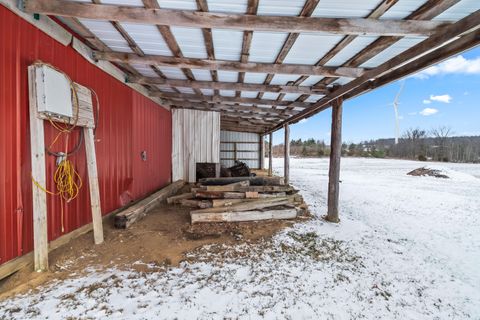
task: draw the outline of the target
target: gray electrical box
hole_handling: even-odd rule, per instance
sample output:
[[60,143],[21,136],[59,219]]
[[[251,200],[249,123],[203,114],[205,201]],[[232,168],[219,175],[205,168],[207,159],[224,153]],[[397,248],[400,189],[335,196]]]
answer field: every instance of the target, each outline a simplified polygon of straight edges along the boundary
[[38,112],[51,114],[70,118],[73,116],[72,105],[72,94],[69,81],[65,75],[58,71],[46,65],[42,65],[40,66],[36,66],[35,78]]

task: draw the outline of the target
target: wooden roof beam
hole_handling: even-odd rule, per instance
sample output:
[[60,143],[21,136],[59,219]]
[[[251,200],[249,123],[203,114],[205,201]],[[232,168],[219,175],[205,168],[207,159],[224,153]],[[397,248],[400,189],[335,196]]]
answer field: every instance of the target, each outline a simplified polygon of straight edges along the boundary
[[330,67],[295,64],[286,64],[274,63],[274,64],[250,62],[241,62],[222,60],[212,60],[189,58],[179,58],[167,56],[153,55],[141,55],[129,53],[113,52],[106,52],[94,51],[93,58],[99,60],[105,60],[113,62],[134,63],[150,65],[156,65],[172,67],[213,70],[223,70],[241,72],[291,74],[319,76],[338,77],[346,77],[355,78],[360,76],[364,73],[365,69],[354,67]]
[[142,84],[159,85],[165,85],[177,87],[182,87],[198,89],[202,88],[207,89],[230,90],[250,91],[267,92],[278,92],[306,94],[325,94],[330,91],[324,86],[313,87],[305,86],[292,86],[270,85],[243,83],[243,84],[231,82],[192,81],[188,80],[166,79],[158,77],[132,76],[126,80],[130,82]]
[[281,110],[270,108],[263,108],[252,106],[230,105],[219,104],[205,103],[194,103],[186,101],[166,101],[166,105],[167,104],[173,107],[186,108],[199,108],[207,110],[221,110],[235,112],[243,112],[241,113],[250,112],[254,115],[268,117],[273,116],[280,117],[285,119],[292,115],[296,114],[295,110],[285,114],[280,112]]
[[283,16],[266,16],[231,14],[212,13],[193,11],[134,7],[85,3],[60,0],[24,0],[22,9],[27,12],[68,17],[125,22],[150,24],[164,26],[173,26],[207,28],[240,29],[240,30],[290,32],[298,33],[303,32],[326,32],[336,34],[349,35],[404,36],[429,36],[450,23],[446,22],[415,20],[382,20],[358,18],[330,18]]
[[182,100],[202,102],[220,103],[227,104],[253,104],[257,105],[278,106],[287,106],[291,108],[300,108],[304,109],[309,107],[313,105],[312,103],[301,102],[287,101],[280,101],[268,99],[261,99],[240,97],[214,96],[203,95],[185,94],[168,93],[157,91],[149,94],[154,97],[158,97],[163,99],[178,100]]

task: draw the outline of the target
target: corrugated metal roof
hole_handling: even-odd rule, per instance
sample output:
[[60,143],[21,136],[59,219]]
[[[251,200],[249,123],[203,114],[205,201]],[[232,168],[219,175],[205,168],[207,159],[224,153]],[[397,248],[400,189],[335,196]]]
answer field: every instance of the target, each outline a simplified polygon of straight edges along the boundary
[[[319,32],[300,34],[284,59],[283,63],[293,64],[314,65],[340,42],[345,36]],[[355,18],[368,17],[384,0],[320,0],[312,13],[312,17]],[[163,37],[156,26],[130,23],[120,24],[145,54],[168,56],[173,55]],[[287,32],[273,32],[257,31],[253,33],[248,62],[273,63],[277,57],[288,36]],[[244,35],[243,30],[211,29],[215,58],[219,60],[240,61]],[[208,59],[202,29],[171,26],[171,31],[184,57]],[[86,19],[79,20],[102,41],[114,51],[131,52],[130,46],[109,21],[94,21]],[[306,0],[259,0],[257,15],[298,16],[305,4]],[[360,66],[366,68],[373,68],[388,60],[422,41],[423,37],[404,37]],[[357,36],[354,40],[328,61],[325,65],[331,67],[343,65],[377,39],[377,36]],[[480,0],[461,0],[443,13],[439,14],[434,20],[456,21],[475,11],[480,9]],[[428,0],[400,0],[379,18],[382,19],[404,19],[425,4]],[[243,14],[247,12],[248,0],[206,0],[210,12]],[[168,9],[189,10],[198,10],[196,0],[159,0],[159,7]],[[271,85],[284,85],[297,79],[302,75],[284,74],[276,74],[271,81]],[[166,77],[172,79],[186,79],[184,72],[180,68],[166,67],[159,67]],[[261,84],[266,80],[267,74],[247,72],[244,78],[244,83]],[[218,70],[218,80],[224,82],[238,82],[238,72]],[[105,4],[143,6],[142,0],[101,0]],[[212,81],[210,70],[191,69],[196,80],[205,81]],[[135,64],[134,67],[144,76],[158,76],[149,66]],[[322,80],[323,76],[310,76],[300,85],[311,86]],[[263,94],[264,99],[278,99],[279,93],[267,92]],[[242,92],[241,97],[256,98],[259,92]],[[332,83],[343,84],[350,82],[351,78],[341,77]],[[235,96],[235,90],[221,90],[220,94],[226,96]],[[285,94],[283,100],[295,100],[300,94]],[[322,96],[311,96],[304,101],[308,102],[316,102]],[[213,89],[201,89],[202,94],[213,95]],[[162,91],[173,92],[169,86],[158,86]],[[187,89],[178,89],[186,93]],[[91,0],[75,0],[85,2]]]

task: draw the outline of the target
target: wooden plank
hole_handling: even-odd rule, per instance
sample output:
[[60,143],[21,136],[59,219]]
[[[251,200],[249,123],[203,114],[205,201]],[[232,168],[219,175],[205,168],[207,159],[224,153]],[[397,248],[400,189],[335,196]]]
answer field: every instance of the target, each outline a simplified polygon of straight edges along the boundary
[[309,107],[313,105],[312,103],[301,102],[287,101],[281,101],[270,99],[263,99],[240,97],[230,97],[217,95],[211,96],[202,95],[186,94],[169,93],[165,92],[158,91],[150,93],[152,97],[157,97],[169,100],[176,100],[192,102],[208,102],[222,104],[250,104],[272,106],[287,106],[293,108],[300,108],[304,109]]
[[35,82],[35,66],[28,66],[29,88],[29,107],[30,129],[32,174],[32,196],[33,218],[33,233],[34,255],[34,267],[36,271],[48,271],[48,240],[47,209],[46,194],[39,186],[46,188],[45,142],[44,135],[44,121],[37,116],[37,96]]
[[187,192],[189,193],[179,194],[181,195],[172,196],[167,198],[167,203],[170,204],[176,204],[181,202],[181,200],[183,200],[192,199],[194,196],[192,192]]
[[203,186],[214,185],[225,185],[236,182],[248,180],[250,182],[250,186],[279,186],[284,185],[284,179],[281,177],[260,177],[230,177],[212,178],[208,178],[200,179],[199,181]]
[[208,208],[212,207],[212,201],[208,200],[188,199],[182,199],[184,200],[180,200],[180,204],[183,206],[195,208]]
[[273,142],[273,133],[269,133],[269,161],[268,172],[268,176],[272,177],[272,170],[273,160],[272,156]]
[[174,101],[170,101],[168,104],[173,107],[179,108],[190,109],[202,110],[209,111],[218,111],[239,112],[244,112],[246,116],[252,115],[245,112],[263,113],[269,115],[274,115],[279,116],[296,114],[295,111],[284,112],[267,107],[259,107],[239,105],[227,105],[215,103],[198,102]]
[[100,194],[98,180],[97,163],[96,159],[95,144],[93,129],[91,128],[84,128],[85,143],[88,175],[92,216],[94,235],[94,240],[95,244],[100,244],[104,242],[102,219],[101,207],[100,202]]
[[250,186],[250,182],[249,180],[245,180],[243,181],[235,182],[230,184],[224,185],[212,185],[206,186],[206,191],[217,191],[224,192],[233,191],[237,191],[241,189],[242,187],[246,187]]
[[128,77],[128,82],[151,85],[167,85],[177,87],[187,87],[201,89],[235,90],[248,91],[275,92],[309,94],[323,94],[328,93],[328,89],[324,86],[311,87],[305,86],[268,85],[245,83],[241,84],[232,82],[193,81],[191,80],[165,79],[158,77],[134,76]]
[[[34,252],[29,252],[29,253],[6,262],[0,265],[0,280],[1,280],[16,272],[33,264],[34,262]],[[52,252],[54,250],[63,246],[78,237],[89,232],[93,230],[93,223],[88,224],[76,229],[73,231],[63,235],[56,239],[48,243],[48,252]],[[120,209],[109,213],[101,218],[104,222],[108,219],[110,219],[110,216],[122,211]],[[1,294],[0,297],[1,300]]]
[[188,58],[180,58],[168,56],[154,55],[145,55],[141,56],[134,53],[108,52],[94,51],[93,58],[99,60],[104,60],[112,62],[117,62],[141,64],[163,66],[181,68],[188,68],[208,70],[222,70],[240,72],[265,73],[293,74],[300,75],[317,76],[340,77],[349,77],[354,78],[362,75],[366,69],[355,67],[332,67],[296,64],[265,63],[249,62],[240,62],[224,60],[215,60]]
[[89,19],[150,24],[168,26],[233,29],[256,31],[273,31],[298,33],[303,32],[326,32],[336,34],[342,34],[388,36],[427,36],[449,23],[432,21],[390,20],[379,20],[356,18],[330,18],[283,16],[264,16],[214,13],[179,10],[140,8],[131,6],[104,5],[57,0],[28,0],[23,2],[25,12]]
[[341,132],[342,128],[342,99],[340,98],[333,103],[332,108],[331,144],[330,160],[329,169],[328,196],[328,210],[326,220],[336,223],[339,223],[339,189],[340,167],[342,140],[342,136]]
[[115,216],[115,227],[124,229],[127,228],[137,221],[144,217],[148,212],[150,210],[158,204],[166,199],[170,196],[177,193],[186,183],[182,180],[178,180],[156,192],[148,197],[138,202]]
[[297,209],[291,208],[292,209],[287,209],[267,210],[263,211],[257,210],[238,212],[205,213],[191,214],[191,220],[192,224],[197,223],[207,222],[211,223],[216,222],[236,222],[255,221],[268,220],[295,219],[297,216]]
[[277,206],[288,204],[291,200],[293,203],[293,197],[290,201],[287,197],[283,198],[259,199],[252,201],[244,201],[234,204],[230,206],[219,206],[205,209],[195,210],[190,212],[191,214],[204,213],[217,213],[230,211],[235,212],[247,211],[267,208]]
[[290,144],[289,133],[290,131],[288,123],[284,125],[284,178],[285,184],[289,185],[288,184],[289,182],[290,162]]

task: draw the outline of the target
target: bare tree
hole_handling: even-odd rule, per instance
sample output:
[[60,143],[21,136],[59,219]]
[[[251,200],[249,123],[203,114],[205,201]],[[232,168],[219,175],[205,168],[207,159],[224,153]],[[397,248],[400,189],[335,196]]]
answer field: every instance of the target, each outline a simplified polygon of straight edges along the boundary
[[448,139],[453,133],[450,126],[440,126],[437,128],[435,128],[431,130],[431,135],[433,136],[436,146],[435,146],[438,151],[436,154],[436,160],[443,161],[449,161],[448,151],[447,145]]

